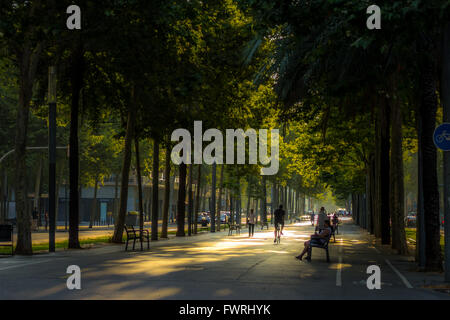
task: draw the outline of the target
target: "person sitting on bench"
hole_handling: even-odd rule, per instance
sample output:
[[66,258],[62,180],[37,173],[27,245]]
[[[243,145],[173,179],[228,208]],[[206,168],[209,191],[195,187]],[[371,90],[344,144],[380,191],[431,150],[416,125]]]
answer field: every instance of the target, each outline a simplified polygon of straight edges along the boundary
[[[330,222],[329,220],[325,220],[324,223],[324,228],[319,232],[321,233],[316,233],[312,235],[310,240],[305,242],[304,245],[304,249],[302,253],[298,256],[296,256],[297,259],[302,260],[303,256],[309,251],[309,248],[311,244],[322,245],[326,243],[327,239],[331,233]],[[309,255],[308,257],[305,259],[309,259]]]

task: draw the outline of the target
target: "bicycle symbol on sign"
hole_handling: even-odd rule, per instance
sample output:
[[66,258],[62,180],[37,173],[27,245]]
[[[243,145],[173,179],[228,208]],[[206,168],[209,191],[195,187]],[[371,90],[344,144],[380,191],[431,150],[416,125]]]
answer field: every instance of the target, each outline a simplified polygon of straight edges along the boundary
[[445,139],[445,141],[450,141],[450,134],[449,132],[448,134],[446,130],[443,130],[443,132],[441,134],[436,136],[436,140],[438,143],[442,143]]

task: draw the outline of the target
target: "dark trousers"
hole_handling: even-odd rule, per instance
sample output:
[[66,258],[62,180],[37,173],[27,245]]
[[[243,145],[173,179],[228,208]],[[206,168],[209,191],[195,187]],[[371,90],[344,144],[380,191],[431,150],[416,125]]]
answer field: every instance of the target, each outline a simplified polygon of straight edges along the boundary
[[253,236],[254,234],[254,232],[255,224],[250,224],[249,222],[248,226],[249,230],[249,236]]

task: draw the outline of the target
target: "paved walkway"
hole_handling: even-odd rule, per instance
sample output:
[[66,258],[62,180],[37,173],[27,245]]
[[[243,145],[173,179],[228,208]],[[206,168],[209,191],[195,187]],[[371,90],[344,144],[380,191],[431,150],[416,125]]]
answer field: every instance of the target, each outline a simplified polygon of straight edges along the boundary
[[[314,249],[312,262],[297,261],[294,257],[300,250],[313,228],[306,223],[287,226],[280,245],[273,244],[273,232],[258,230],[251,239],[244,233],[228,237],[227,233],[209,234],[160,241],[153,243],[150,251],[124,252],[124,245],[108,245],[101,248],[69,251],[25,257],[0,258],[0,299],[263,299],[450,299],[450,295],[424,288],[424,284],[442,279],[443,275],[432,275],[415,272],[411,257],[401,257],[385,253],[385,249],[375,245],[365,232],[351,224],[344,225],[330,248],[331,263],[326,263],[324,250]],[[82,273],[81,290],[67,290],[66,285],[66,268],[70,265],[79,265]],[[378,265],[381,269],[381,290],[368,290],[366,286],[368,265]]]

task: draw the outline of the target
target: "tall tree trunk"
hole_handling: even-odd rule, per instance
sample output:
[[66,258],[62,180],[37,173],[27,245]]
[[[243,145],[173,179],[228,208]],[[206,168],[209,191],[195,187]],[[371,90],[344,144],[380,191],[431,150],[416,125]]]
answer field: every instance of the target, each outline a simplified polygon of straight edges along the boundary
[[173,217],[172,218],[172,222],[174,221],[176,217],[173,207],[174,207],[173,202],[174,198],[173,196],[175,189],[175,182],[176,170],[176,166],[174,169],[174,172],[170,179],[171,179],[170,183],[170,187],[169,204],[169,216]]
[[[135,130],[135,123],[134,106],[130,106],[128,110],[127,128],[126,130],[124,152],[123,158],[122,173],[121,181],[120,200],[119,212],[115,225],[114,234],[112,240],[113,243],[122,243],[123,235],[123,230],[125,222],[125,219],[127,212],[128,186],[129,182],[129,173],[131,161],[131,152],[133,137]],[[134,96],[134,93],[131,94]]]
[[240,185],[238,185],[238,193],[236,197],[236,215],[237,223],[240,227],[242,222],[241,209],[241,200]]
[[197,228],[198,222],[197,224],[198,218],[198,214],[200,210],[200,202],[201,184],[202,164],[199,164],[198,166],[197,179],[196,198],[195,202],[194,217],[194,234],[197,234]]
[[390,244],[390,213],[389,206],[390,184],[389,178],[390,174],[390,159],[389,155],[390,149],[390,110],[387,98],[384,98],[381,104],[380,109],[381,150],[380,155],[380,182],[381,192],[380,196],[381,232],[381,240],[382,244]]
[[392,110],[392,119],[391,124],[392,132],[391,137],[392,137],[390,177],[391,179],[391,195],[390,199],[391,204],[392,226],[392,248],[397,249],[400,254],[407,254],[407,247],[404,220],[404,184],[403,165],[402,134],[402,116],[401,109],[398,103],[394,103]]
[[[140,159],[139,142],[139,138],[138,140],[136,133],[134,138],[135,146],[135,151],[136,165],[138,188],[138,196],[139,218],[139,225],[140,233],[141,237],[143,235],[144,223],[144,219],[143,198],[142,179],[141,170]],[[142,238],[141,241],[143,240]]]
[[247,199],[246,214],[248,217],[250,210],[250,204],[251,200],[250,191],[250,180],[248,176],[247,178]]
[[369,169],[368,167],[369,173],[369,188],[370,206],[369,225],[368,230],[370,234],[374,234],[375,230],[374,224],[375,219],[376,203],[376,189],[375,178],[376,180],[375,171],[375,158],[373,154],[372,154],[369,159]]
[[186,179],[187,171],[186,173],[187,168],[185,163],[181,163],[179,167],[179,188],[178,193],[177,216],[177,231],[176,236],[185,237],[185,232],[184,228],[185,226],[185,211],[186,189]]
[[222,206],[222,192],[223,188],[224,172],[224,165],[222,164],[221,166],[219,188],[219,193],[217,201],[217,210],[216,214],[217,226],[217,231],[220,231],[220,217]]
[[38,169],[36,173],[35,187],[34,198],[34,208],[36,208],[37,209],[39,204],[40,192],[41,183],[42,173],[43,162],[42,155],[39,159],[39,164]]
[[155,137],[153,147],[153,160],[152,181],[153,179],[152,188],[152,222],[151,229],[152,233],[151,240],[158,240],[158,234],[159,200],[158,198],[159,188],[159,140]]
[[72,58],[71,75],[72,96],[71,105],[71,115],[69,145],[69,195],[70,199],[69,208],[69,239],[68,248],[76,249],[80,248],[79,237],[79,226],[80,218],[79,209],[81,192],[79,194],[79,148],[78,125],[80,98],[80,93],[83,87],[84,57],[84,51],[80,42],[76,47]]
[[[381,173],[380,169],[381,153],[381,139],[380,118],[378,110],[376,113],[375,126],[375,146],[374,169],[375,172],[374,177],[374,212],[374,234],[376,238],[381,238],[381,211],[380,207],[381,185]],[[352,196],[352,209],[354,205]]]
[[228,200],[229,198],[228,189],[225,188],[225,211],[229,211],[229,204]]
[[194,165],[190,163],[189,167],[188,196],[188,235],[191,236],[192,232],[192,225],[193,207],[193,194],[192,190],[193,180],[192,182],[193,177],[193,173]]
[[[211,197],[209,203],[210,210],[211,214],[211,225],[210,232],[213,233],[216,231],[216,184],[216,163],[214,162],[212,166],[212,172],[211,193]],[[218,220],[220,225],[220,213],[221,212],[217,213],[219,217],[219,219]]]
[[425,223],[424,212],[423,189],[423,169],[422,134],[423,128],[422,123],[422,119],[420,115],[420,106],[418,105],[417,109],[416,126],[417,124],[418,141],[417,164],[418,169],[417,172],[417,180],[418,184],[417,193],[417,203],[416,238],[416,243],[415,258],[418,263],[421,270],[425,270],[425,257],[426,253],[425,244]]
[[16,211],[18,233],[17,234],[17,240],[16,253],[25,255],[32,254],[31,223],[31,216],[29,211],[27,211],[27,180],[26,151],[27,135],[29,112],[33,86],[37,68],[42,50],[42,47],[34,48],[31,47],[31,40],[26,39],[23,47],[16,52],[16,56],[19,63],[20,82],[19,85],[19,98],[17,112],[15,138],[15,182],[15,189]]
[[301,210],[303,215],[305,214],[306,210],[306,194],[303,193],[302,196]]
[[199,212],[205,211],[205,202],[207,190],[207,185],[203,186],[202,188],[201,205],[200,204]]
[[92,202],[91,212],[90,217],[90,221],[89,228],[92,228],[93,226],[97,211],[97,199],[98,181],[98,176],[95,177],[94,196]]
[[422,57],[419,65],[421,78],[420,80],[421,100],[418,116],[421,118],[422,130],[422,134],[421,138],[422,146],[423,176],[423,198],[425,222],[426,264],[427,271],[442,271],[442,257],[440,245],[439,201],[437,170],[437,155],[436,148],[433,142],[433,135],[436,123],[437,100],[436,91],[436,65],[433,57],[430,56],[428,44],[422,44]]
[[267,222],[267,189],[266,182],[266,178],[265,174],[262,178],[263,197],[262,204],[262,220],[263,222]]
[[163,215],[162,222],[162,227],[161,238],[167,238],[168,236],[168,220],[169,210],[171,191],[171,185],[170,181],[171,177],[170,178],[171,168],[170,149],[169,145],[167,145],[165,153],[165,166],[164,177],[165,181],[164,196]]
[[147,221],[151,221],[152,219],[152,209],[153,203],[152,199],[153,195],[153,187],[151,184],[149,189],[148,187],[147,198],[148,200],[147,205],[148,203],[147,212],[147,218],[146,216]]
[[233,213],[234,213],[233,200],[233,198],[231,193],[231,191],[229,195],[230,199],[230,224],[236,223],[235,222],[235,217]]

